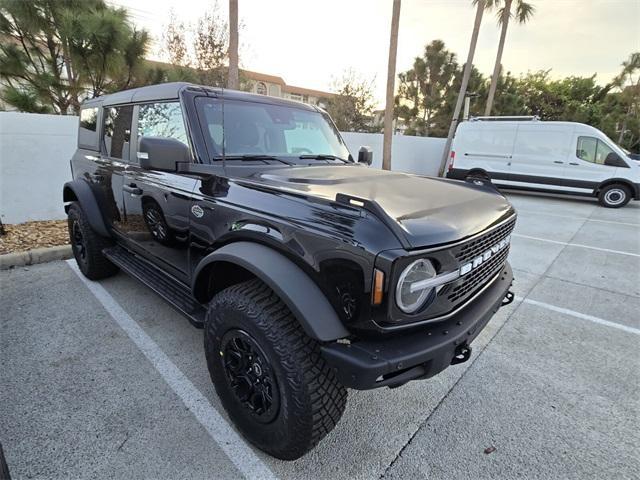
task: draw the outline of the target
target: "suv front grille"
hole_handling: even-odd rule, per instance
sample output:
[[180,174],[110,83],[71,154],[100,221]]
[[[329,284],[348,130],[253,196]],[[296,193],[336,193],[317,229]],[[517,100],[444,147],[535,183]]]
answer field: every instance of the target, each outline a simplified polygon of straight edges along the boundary
[[459,262],[461,266],[486,251],[492,246],[495,245],[510,234],[514,228],[516,219],[514,218],[487,234],[463,244],[459,251],[455,253],[455,257]]
[[[496,274],[502,267],[506,261],[509,250],[508,245],[469,273],[441,290],[440,295],[445,296],[453,309],[472,295]],[[460,265],[467,263],[485,252],[510,235],[514,228],[516,219],[514,218],[486,234],[462,244],[454,249],[454,255]]]
[[498,270],[504,265],[509,251],[509,246],[494,256],[464,277],[449,292],[448,299],[453,304],[457,304],[459,300],[465,297],[470,293],[474,292],[476,288],[482,285]]

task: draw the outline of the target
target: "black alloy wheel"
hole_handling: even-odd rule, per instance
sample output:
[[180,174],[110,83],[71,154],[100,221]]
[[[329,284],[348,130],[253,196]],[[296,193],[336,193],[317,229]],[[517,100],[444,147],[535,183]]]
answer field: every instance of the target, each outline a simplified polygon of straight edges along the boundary
[[238,329],[232,329],[223,336],[221,343],[225,375],[231,389],[240,403],[257,422],[264,423],[269,423],[275,418],[279,411],[280,403],[280,395],[273,369],[264,353],[256,341],[245,331]]
[[160,241],[167,241],[167,228],[160,214],[154,207],[151,207],[146,210],[145,215],[145,220],[150,231],[155,238]]
[[80,263],[86,264],[87,258],[87,252],[86,248],[85,241],[78,219],[75,219],[72,224],[72,249],[74,253],[76,260]]

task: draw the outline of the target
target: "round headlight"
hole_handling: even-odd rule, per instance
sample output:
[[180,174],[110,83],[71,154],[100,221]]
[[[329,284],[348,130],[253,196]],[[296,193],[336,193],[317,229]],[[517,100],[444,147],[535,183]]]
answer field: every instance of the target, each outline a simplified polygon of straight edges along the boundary
[[423,259],[419,259],[410,264],[401,274],[396,289],[396,302],[398,307],[405,313],[414,313],[422,306],[434,288],[426,285],[424,287],[420,284],[436,276],[436,271],[433,265],[429,260]]

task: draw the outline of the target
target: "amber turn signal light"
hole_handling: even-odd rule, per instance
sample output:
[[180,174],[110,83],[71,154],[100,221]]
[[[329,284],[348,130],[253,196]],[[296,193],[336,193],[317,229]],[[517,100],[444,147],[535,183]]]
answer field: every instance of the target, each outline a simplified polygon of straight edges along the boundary
[[372,305],[381,305],[383,298],[384,274],[381,270],[375,269],[374,272],[374,279],[372,293]]

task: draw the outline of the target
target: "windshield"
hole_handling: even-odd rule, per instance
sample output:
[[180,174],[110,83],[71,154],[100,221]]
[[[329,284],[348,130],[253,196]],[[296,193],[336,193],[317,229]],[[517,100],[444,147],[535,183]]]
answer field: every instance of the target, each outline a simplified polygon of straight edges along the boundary
[[330,156],[345,160],[349,158],[349,153],[337,130],[326,114],[320,112],[295,107],[231,100],[222,101],[218,99],[199,97],[197,101],[199,114],[208,145],[215,159],[221,158],[223,154],[227,157],[262,156],[284,157],[293,160],[306,156]]

